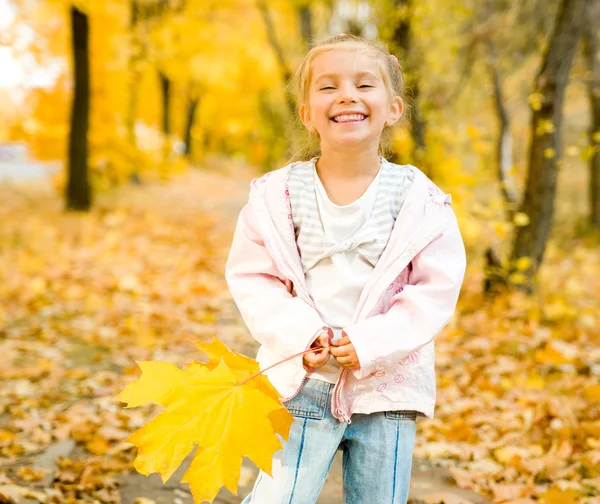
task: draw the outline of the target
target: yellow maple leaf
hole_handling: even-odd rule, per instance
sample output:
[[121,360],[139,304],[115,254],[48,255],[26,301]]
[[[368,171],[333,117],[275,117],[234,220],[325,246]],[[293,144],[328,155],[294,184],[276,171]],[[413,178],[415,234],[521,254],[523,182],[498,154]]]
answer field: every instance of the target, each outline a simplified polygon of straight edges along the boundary
[[212,343],[197,343],[198,347],[209,355],[209,363],[195,361],[183,370],[170,363],[158,362],[138,362],[143,374],[138,380],[129,384],[116,398],[131,407],[150,402],[164,406],[165,410],[129,437],[127,441],[137,446],[138,453],[133,465],[137,471],[146,475],[158,471],[165,483],[197,443],[198,449],[189,468],[181,480],[188,483],[195,502],[212,501],[223,485],[234,494],[237,490],[243,456],[247,456],[263,471],[271,474],[273,453],[282,447],[277,435],[287,440],[293,418],[279,400],[279,394],[264,375],[253,376],[259,371],[258,363],[252,359],[231,351],[215,338]]

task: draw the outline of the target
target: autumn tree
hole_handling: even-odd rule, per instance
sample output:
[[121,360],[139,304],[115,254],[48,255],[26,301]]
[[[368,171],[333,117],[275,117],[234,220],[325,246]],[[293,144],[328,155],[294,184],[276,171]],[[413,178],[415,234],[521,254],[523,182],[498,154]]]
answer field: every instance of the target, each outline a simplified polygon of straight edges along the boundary
[[[498,2],[488,1],[477,3],[473,15],[461,28],[463,47],[460,64],[462,68],[460,78],[451,96],[453,101],[461,93],[467,82],[475,79],[476,62],[482,62],[483,76],[488,79],[486,88],[491,88],[492,109],[496,124],[492,163],[496,175],[506,221],[512,224],[520,201],[514,167],[516,162],[513,148],[513,124],[514,94],[507,92],[506,82],[517,72],[522,72],[531,60],[537,58],[543,49],[545,35],[550,29],[555,16],[558,2],[535,0],[524,3],[512,0]],[[485,263],[484,292],[491,295],[508,284],[499,252],[489,245],[484,252]],[[513,30],[513,26],[519,26],[519,30]]]
[[198,93],[190,93],[188,96],[187,101],[186,120],[183,134],[184,148],[184,153],[190,160],[192,156],[192,132],[196,118],[196,113],[200,101],[200,97]]
[[420,82],[417,49],[414,45],[412,23],[412,0],[391,0],[392,7],[400,11],[400,18],[393,29],[391,39],[394,51],[397,55],[405,73],[406,85],[410,95],[411,101],[410,119],[411,123],[411,132],[413,139],[413,152],[412,156],[416,163],[422,160],[425,149],[425,120],[421,112],[419,104],[420,90]]
[[529,151],[528,172],[525,193],[518,212],[527,216],[528,222],[516,229],[511,255],[511,264],[515,264],[520,260],[528,260],[528,267],[519,267],[524,273],[525,279],[519,278],[518,282],[530,287],[532,278],[541,264],[552,224],[558,171],[561,154],[562,114],[564,92],[567,85],[570,68],[579,42],[584,24],[584,0],[563,0],[560,6],[554,29],[540,68],[534,82],[534,88],[531,98],[533,112],[530,129],[531,139]]
[[[168,66],[168,59],[170,55],[170,48],[168,44],[163,44],[158,51],[159,57],[156,62],[157,68],[157,74],[160,85],[160,93],[162,116],[162,131],[164,139],[164,156],[166,157],[171,147],[172,121],[171,113],[172,115],[171,107],[174,84],[173,80],[166,70]],[[168,31],[168,23],[172,17],[182,12],[185,7],[185,1],[158,0],[156,4],[157,5],[156,14],[153,20],[156,26],[159,31],[166,27]]]
[[81,210],[89,210],[92,200],[88,168],[88,135],[90,100],[89,36],[88,15],[73,5],[70,10],[71,16],[74,86],[73,102],[72,106],[68,156],[68,176],[66,188],[66,205],[68,209]]

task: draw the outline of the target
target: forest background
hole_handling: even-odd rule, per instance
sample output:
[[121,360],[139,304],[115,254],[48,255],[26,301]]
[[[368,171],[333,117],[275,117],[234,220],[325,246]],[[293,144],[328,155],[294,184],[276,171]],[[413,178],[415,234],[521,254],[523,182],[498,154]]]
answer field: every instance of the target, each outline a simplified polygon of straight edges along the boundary
[[[341,31],[383,40],[399,59],[405,72],[410,113],[394,135],[392,161],[417,165],[452,198],[468,253],[468,269],[457,313],[437,343],[438,403],[435,419],[420,421],[415,457],[449,469],[456,484],[498,502],[600,502],[600,255],[600,0],[325,1],[281,0],[4,0],[0,12],[0,50],[24,70],[23,80],[0,89],[0,153],[22,144],[36,162],[56,165],[48,185],[35,182],[4,183],[0,188],[0,344],[5,360],[0,398],[0,494],[11,500],[76,498],[110,502],[120,499],[116,475],[129,469],[134,450],[122,439],[156,410],[122,411],[112,397],[139,371],[133,361],[149,359],[183,363],[196,356],[187,341],[216,335],[232,347],[250,354],[256,350],[228,297],[222,274],[233,225],[252,177],[285,165],[304,140],[289,82],[310,42]],[[46,468],[35,458],[52,444],[72,440],[72,450]],[[44,85],[32,85],[31,76],[41,74]]]

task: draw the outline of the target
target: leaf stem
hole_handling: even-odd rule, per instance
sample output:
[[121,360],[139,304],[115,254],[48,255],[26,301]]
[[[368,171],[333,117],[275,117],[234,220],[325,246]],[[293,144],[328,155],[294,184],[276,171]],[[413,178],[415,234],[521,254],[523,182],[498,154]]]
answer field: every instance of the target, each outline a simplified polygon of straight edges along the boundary
[[236,385],[240,386],[244,384],[263,373],[270,369],[290,360],[303,355],[322,350],[328,347],[316,347],[293,355],[275,363],[268,367],[252,375],[243,381]]

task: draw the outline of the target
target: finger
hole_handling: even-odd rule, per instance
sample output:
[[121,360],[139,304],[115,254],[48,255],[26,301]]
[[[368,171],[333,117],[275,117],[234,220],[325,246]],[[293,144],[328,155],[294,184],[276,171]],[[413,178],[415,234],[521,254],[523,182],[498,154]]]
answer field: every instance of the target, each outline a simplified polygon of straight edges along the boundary
[[315,360],[311,361],[306,361],[306,364],[310,367],[317,369],[323,367],[327,362],[327,360]]
[[327,356],[325,357],[318,362],[318,365],[321,366],[327,363],[329,359],[329,356]]
[[329,352],[336,357],[349,355],[353,353],[353,346],[351,345],[344,345],[346,346],[336,347],[330,347]]
[[[329,342],[326,338],[323,342],[320,338],[316,340],[315,340],[311,346],[311,348],[318,348],[322,349],[329,348]],[[323,350],[319,350],[317,351],[321,351]]]
[[330,343],[330,338],[328,333],[323,333],[320,337],[319,335],[318,341],[320,342],[321,346],[328,347],[329,347]]
[[328,358],[328,352],[324,351],[322,352],[318,352],[314,354],[312,354],[314,359],[318,361],[322,361],[327,358]]
[[314,363],[315,362],[317,362],[323,360],[324,356],[324,354],[320,352],[313,352],[315,353],[307,354],[306,356],[307,360]]
[[308,361],[309,359],[313,362],[321,362],[329,358],[329,354],[328,350],[324,350],[319,352],[314,352],[306,355]]
[[311,356],[307,356],[306,361],[309,366],[314,367],[319,364],[319,361]]
[[344,365],[354,363],[356,362],[356,360],[354,356],[342,356],[340,357],[336,357],[336,361],[341,365]]
[[339,339],[334,341],[332,341],[332,345],[337,346],[342,346],[350,344],[351,342],[350,338],[348,336],[344,336]]

